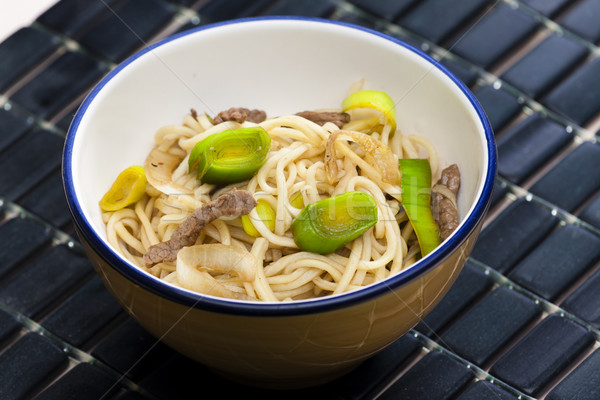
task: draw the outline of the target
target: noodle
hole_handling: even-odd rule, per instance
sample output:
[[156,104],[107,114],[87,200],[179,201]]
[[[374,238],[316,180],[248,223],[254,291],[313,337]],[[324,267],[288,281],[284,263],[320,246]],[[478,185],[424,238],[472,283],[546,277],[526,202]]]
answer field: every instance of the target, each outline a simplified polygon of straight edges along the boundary
[[[302,117],[291,115],[268,119],[259,124],[271,136],[271,148],[265,163],[252,178],[247,181],[223,187],[200,183],[194,174],[188,173],[187,159],[194,145],[210,135],[225,130],[258,125],[251,122],[240,123],[229,121],[214,125],[206,115],[195,115],[184,116],[182,125],[163,126],[155,134],[155,145],[162,150],[182,158],[180,165],[173,171],[172,182],[193,190],[192,194],[165,194],[149,185],[143,198],[133,206],[117,211],[103,213],[109,243],[123,253],[127,259],[145,271],[174,285],[183,286],[179,280],[175,262],[161,262],[151,267],[145,266],[142,257],[150,246],[168,240],[180,224],[196,209],[234,188],[249,190],[257,200],[262,198],[276,211],[275,227],[272,232],[260,218],[255,207],[248,216],[260,237],[255,238],[244,231],[239,218],[223,218],[214,220],[203,228],[195,244],[219,243],[246,249],[256,260],[256,274],[253,282],[244,282],[237,276],[215,272],[196,274],[204,286],[213,281],[215,293],[265,301],[287,301],[341,293],[358,289],[396,274],[417,260],[419,248],[411,225],[402,209],[399,186],[382,182],[376,169],[365,160],[363,150],[353,143],[342,140],[335,142],[339,172],[333,183],[328,182],[324,157],[326,140],[338,127],[330,122],[321,126]],[[373,196],[377,205],[378,221],[371,229],[336,252],[326,255],[315,254],[299,250],[290,231],[290,226],[300,210],[290,204],[290,197],[299,192],[305,205],[335,195],[356,190],[363,191]],[[438,157],[434,147],[423,137],[403,135],[400,131],[392,132],[388,122],[370,134],[390,147],[395,157],[428,158],[435,176],[439,168]],[[372,124],[356,122],[355,126],[373,130]]]

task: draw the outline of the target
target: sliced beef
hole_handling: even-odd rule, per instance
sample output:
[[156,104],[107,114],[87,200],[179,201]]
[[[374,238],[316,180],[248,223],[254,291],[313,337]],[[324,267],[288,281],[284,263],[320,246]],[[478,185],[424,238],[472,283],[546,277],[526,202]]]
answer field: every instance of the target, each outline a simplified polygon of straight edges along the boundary
[[457,193],[460,187],[460,172],[457,164],[452,164],[443,170],[440,178],[435,186],[444,186],[454,195],[453,199],[447,197],[440,192],[433,191],[432,196],[433,214],[439,228],[440,238],[444,240],[457,228],[459,220],[457,207],[455,206]]
[[253,109],[251,110],[247,108],[237,107],[232,107],[227,110],[219,112],[213,120],[213,124],[218,124],[225,121],[234,121],[240,123],[247,121],[258,123],[263,122],[266,118],[266,114],[263,110]]
[[306,111],[295,114],[316,123],[321,126],[328,122],[332,122],[338,126],[338,128],[342,128],[342,126],[350,121],[350,115],[346,113],[334,112],[322,112]]
[[230,192],[225,194],[195,210],[172,234],[170,240],[151,246],[143,257],[144,261],[147,266],[151,266],[160,262],[169,261],[175,261],[179,250],[184,247],[192,245],[196,242],[202,228],[214,220],[224,216],[228,216],[235,217],[247,214],[258,204],[249,191],[235,189]]

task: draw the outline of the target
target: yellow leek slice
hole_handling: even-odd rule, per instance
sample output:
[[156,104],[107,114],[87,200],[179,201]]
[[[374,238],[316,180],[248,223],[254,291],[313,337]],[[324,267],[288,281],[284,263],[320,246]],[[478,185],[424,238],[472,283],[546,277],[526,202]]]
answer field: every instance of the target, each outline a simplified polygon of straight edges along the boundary
[[305,205],[303,199],[302,193],[299,191],[294,193],[290,196],[289,201],[290,205],[298,209],[303,209]]
[[131,166],[121,172],[109,190],[102,198],[99,203],[102,210],[107,211],[116,211],[121,209],[140,200],[145,192],[147,181],[143,166]]
[[377,110],[384,114],[386,118],[392,127],[391,132],[395,132],[396,128],[396,119],[395,104],[389,95],[382,91],[370,90],[360,90],[351,94],[342,101],[342,112],[347,112],[348,110],[360,108],[369,108]]
[[[275,222],[276,214],[267,201],[263,199],[258,199],[256,208],[257,212],[260,219],[269,229],[272,233],[275,229]],[[254,226],[251,220],[249,215],[242,215],[241,218],[242,226],[245,232],[249,235],[256,238],[262,236]]]

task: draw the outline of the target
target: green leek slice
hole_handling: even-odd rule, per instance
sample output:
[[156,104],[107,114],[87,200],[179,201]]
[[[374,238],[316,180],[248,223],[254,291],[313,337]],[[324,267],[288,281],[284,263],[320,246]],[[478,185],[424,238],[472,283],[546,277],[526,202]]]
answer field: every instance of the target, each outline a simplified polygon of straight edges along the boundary
[[378,214],[375,200],[369,194],[359,191],[352,191],[312,203],[303,208],[292,223],[291,228],[295,242],[301,250],[321,254],[329,254],[341,248],[349,242],[359,237],[377,222]]
[[439,235],[439,230],[433,216],[430,204],[431,200],[431,169],[428,159],[399,159],[401,174],[402,204],[412,225],[417,237],[421,251],[421,256],[423,257],[435,249],[441,242]]
[[213,134],[196,144],[190,154],[188,162],[189,172],[197,168],[198,179],[203,183],[226,184],[240,182],[251,178],[265,162],[271,143],[270,135],[261,127],[254,127],[229,130]]

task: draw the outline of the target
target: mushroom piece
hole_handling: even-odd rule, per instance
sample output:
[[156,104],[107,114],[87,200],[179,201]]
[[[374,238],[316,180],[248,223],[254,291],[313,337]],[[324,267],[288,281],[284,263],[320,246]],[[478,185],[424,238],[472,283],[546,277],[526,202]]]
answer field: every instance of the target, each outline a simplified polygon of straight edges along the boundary
[[182,158],[161,150],[158,148],[154,148],[149,154],[145,161],[144,168],[147,180],[152,186],[163,193],[170,195],[183,194],[192,194],[192,189],[176,183],[172,179],[173,171],[180,165],[183,160]]
[[239,247],[220,244],[202,244],[187,247],[180,250],[177,255],[176,268],[177,280],[180,286],[187,289],[206,294],[229,298],[242,299],[251,299],[249,296],[232,291],[215,279],[210,273],[220,273],[238,276],[244,282],[254,282],[257,259],[249,252]]
[[441,240],[445,240],[458,227],[459,221],[457,202],[457,194],[459,190],[461,181],[459,168],[456,164],[452,164],[443,170],[440,178],[436,184],[432,189],[432,202],[433,214],[439,227]]
[[334,112],[328,112],[324,111],[320,112],[312,111],[302,111],[295,114],[313,122],[321,126],[328,122],[334,123],[338,128],[342,128],[344,124],[350,122],[350,115],[346,113]]

